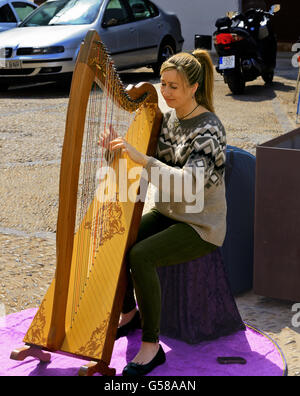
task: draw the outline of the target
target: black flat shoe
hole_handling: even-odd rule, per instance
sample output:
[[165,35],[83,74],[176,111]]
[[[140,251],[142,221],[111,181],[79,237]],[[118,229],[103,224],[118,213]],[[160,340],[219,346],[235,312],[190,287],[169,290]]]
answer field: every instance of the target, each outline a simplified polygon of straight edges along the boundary
[[141,327],[141,323],[139,311],[136,311],[135,315],[134,316],[131,321],[127,323],[128,324],[122,326],[117,329],[116,338],[115,337],[116,340],[120,338],[128,335],[130,331],[132,331],[136,329],[140,329]]
[[143,376],[149,373],[156,367],[164,363],[165,363],[166,359],[165,353],[163,349],[160,344],[157,354],[148,364],[143,365],[131,362],[127,364],[127,365],[123,370],[122,376]]

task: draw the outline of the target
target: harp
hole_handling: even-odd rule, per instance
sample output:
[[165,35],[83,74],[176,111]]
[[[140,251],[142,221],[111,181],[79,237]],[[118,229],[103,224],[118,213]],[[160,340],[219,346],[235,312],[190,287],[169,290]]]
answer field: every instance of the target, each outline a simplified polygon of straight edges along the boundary
[[[144,203],[140,198],[142,181],[139,171],[143,168],[129,159],[125,153],[109,153],[104,139],[99,143],[100,134],[116,131],[141,152],[152,156],[155,152],[162,118],[158,105],[158,97],[154,86],[149,83],[143,83],[125,90],[110,58],[96,31],[90,30],[82,43],[74,71],[70,93],[61,163],[56,246],[57,263],[55,277],[44,298],[24,338],[25,347],[12,351],[11,359],[23,360],[28,356],[33,356],[43,361],[49,361],[51,352],[70,354],[90,361],[78,371],[80,375],[91,375],[98,371],[104,375],[115,375],[115,370],[109,367],[120,314],[126,288],[126,253],[136,239]],[[130,191],[130,196],[124,197],[124,191]],[[132,169],[135,177],[128,177]]]

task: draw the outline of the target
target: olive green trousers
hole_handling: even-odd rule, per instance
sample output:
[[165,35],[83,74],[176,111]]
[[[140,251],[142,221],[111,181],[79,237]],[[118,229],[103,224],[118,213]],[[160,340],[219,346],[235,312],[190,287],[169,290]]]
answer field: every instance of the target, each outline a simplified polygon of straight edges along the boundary
[[136,244],[132,247],[128,253],[128,285],[122,312],[127,313],[134,309],[137,301],[141,317],[142,327],[142,341],[147,342],[158,342],[160,330],[161,302],[161,295],[160,282],[157,271],[157,267],[174,265],[190,261],[203,256],[211,252],[218,247],[203,240],[195,230],[186,223],[178,222],[161,214],[158,210],[153,209],[143,216],[140,226]]

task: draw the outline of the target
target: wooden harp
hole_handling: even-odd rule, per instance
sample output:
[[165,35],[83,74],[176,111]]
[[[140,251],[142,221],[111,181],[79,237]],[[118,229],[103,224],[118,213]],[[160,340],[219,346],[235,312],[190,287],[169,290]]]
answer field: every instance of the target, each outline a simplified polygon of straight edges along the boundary
[[[107,52],[96,31],[90,30],[82,44],[74,71],[70,94],[61,164],[56,248],[57,264],[55,277],[24,339],[25,347],[11,352],[11,359],[22,360],[29,355],[44,361],[50,360],[49,351],[70,354],[91,361],[79,370],[79,375],[91,375],[98,371],[104,375],[115,375],[115,370],[109,367],[120,314],[126,288],[126,253],[136,239],[144,203],[139,197],[142,179],[136,170],[143,169],[123,153],[111,154],[105,145],[105,139],[98,140],[103,133],[109,134],[114,130],[140,151],[149,155],[154,155],[161,124],[162,115],[159,109],[157,92],[151,83],[143,83],[125,90]],[[120,199],[121,183],[124,195],[124,183],[132,196]],[[127,178],[125,183],[124,164],[128,176],[132,169],[136,179]]]

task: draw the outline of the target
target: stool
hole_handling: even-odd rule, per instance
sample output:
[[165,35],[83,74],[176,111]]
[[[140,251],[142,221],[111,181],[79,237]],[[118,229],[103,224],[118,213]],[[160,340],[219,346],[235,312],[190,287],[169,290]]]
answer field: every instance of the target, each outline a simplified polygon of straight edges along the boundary
[[239,330],[244,330],[245,326],[238,311],[234,298],[229,285],[222,257],[220,248],[201,258],[174,266],[157,268],[161,284],[162,298],[161,334],[184,341],[190,344],[195,344],[205,340],[210,340],[233,333]]

